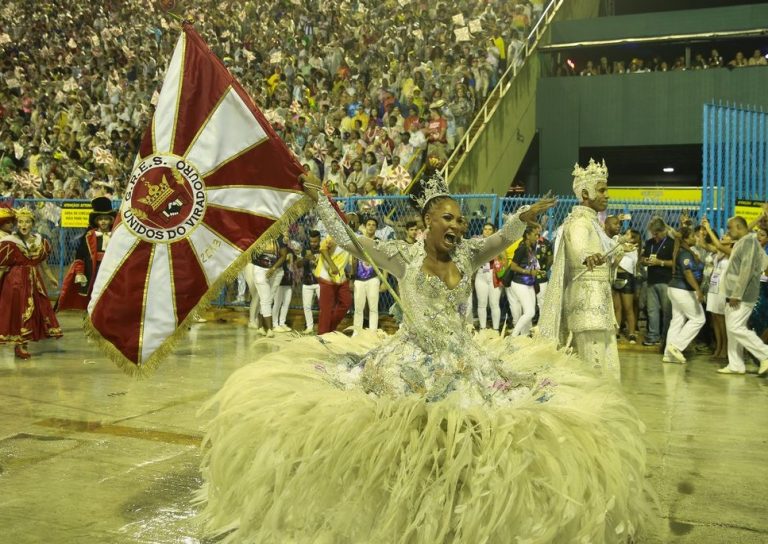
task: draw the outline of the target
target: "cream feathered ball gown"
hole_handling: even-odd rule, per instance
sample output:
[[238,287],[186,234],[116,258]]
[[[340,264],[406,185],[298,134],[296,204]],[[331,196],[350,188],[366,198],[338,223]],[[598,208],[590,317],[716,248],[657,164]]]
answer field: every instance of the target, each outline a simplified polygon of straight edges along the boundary
[[[405,322],[394,336],[382,338],[370,333],[349,338],[339,333],[297,340],[235,372],[206,408],[216,411],[205,438],[204,485],[200,493],[207,533],[227,535],[223,542],[348,544],[375,543],[586,543],[635,541],[649,517],[643,426],[636,413],[615,384],[595,374],[578,359],[558,351],[549,341],[520,338],[508,342],[490,334],[475,336],[468,332],[464,316],[474,270],[521,235],[525,225],[514,217],[493,237],[461,243],[452,257],[464,277],[454,290],[422,271],[424,243],[385,242],[365,247],[373,260],[398,278]],[[331,235],[344,247],[354,251],[330,206],[322,200],[318,210]]]

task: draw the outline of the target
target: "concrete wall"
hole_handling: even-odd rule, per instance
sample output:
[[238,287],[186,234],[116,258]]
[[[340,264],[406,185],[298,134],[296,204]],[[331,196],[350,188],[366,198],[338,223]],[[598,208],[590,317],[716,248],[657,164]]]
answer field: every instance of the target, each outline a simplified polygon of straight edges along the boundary
[[540,190],[544,192],[551,189],[557,194],[566,194],[570,189],[572,168],[579,156],[579,147],[702,144],[702,119],[704,102],[725,101],[768,108],[768,67],[751,68],[616,75],[585,77],[542,78],[539,82],[537,92],[537,125],[540,141]]

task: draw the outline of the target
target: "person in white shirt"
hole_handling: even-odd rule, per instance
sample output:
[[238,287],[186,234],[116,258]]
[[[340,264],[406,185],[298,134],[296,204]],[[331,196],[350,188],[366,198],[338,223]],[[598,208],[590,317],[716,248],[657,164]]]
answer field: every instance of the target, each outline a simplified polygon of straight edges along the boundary
[[346,178],[344,172],[341,168],[338,160],[335,159],[330,162],[330,168],[325,173],[324,183],[328,186],[330,190],[336,190],[340,196],[347,196],[341,193],[346,192]]
[[756,49],[753,54],[753,55],[748,61],[748,66],[765,66],[768,62],[762,54],[761,49]]
[[[372,332],[378,330],[379,310],[379,294],[382,289],[382,284],[372,265],[360,259],[353,258],[352,267],[354,282],[353,290],[354,294],[354,335],[363,329],[365,308],[368,307],[369,328]],[[371,240],[377,240],[375,233],[379,222],[374,218],[370,217],[365,220],[363,236]]]
[[398,139],[399,143],[394,147],[393,156],[398,156],[402,166],[410,172],[413,172],[413,167],[418,155],[418,151],[411,141],[412,139],[412,133],[406,132],[399,133]]
[[363,170],[363,166],[362,161],[356,159],[353,163],[353,170],[347,178],[346,182],[347,186],[354,183],[355,187],[357,187],[358,191],[363,187],[365,182],[368,177]]
[[728,234],[725,234],[720,241],[712,231],[707,218],[702,218],[702,224],[709,238],[704,244],[711,241],[711,245],[707,244],[705,248],[714,253],[713,266],[709,281],[709,286],[707,294],[706,309],[711,315],[713,332],[715,337],[715,348],[713,354],[714,359],[727,359],[727,336],[725,322],[725,309],[726,305],[724,293],[722,287],[722,282],[729,264],[729,258],[733,243]]
[[[637,343],[637,317],[635,310],[634,300],[637,287],[636,280],[639,258],[639,253],[636,249],[624,252],[619,257],[615,277],[612,285],[613,303],[617,324],[620,328],[622,324],[626,320],[627,340],[633,345]],[[630,229],[630,245],[638,248],[641,243],[641,237],[639,232]],[[606,228],[609,223],[606,219]]]
[[[477,314],[479,322],[479,328],[484,330],[487,326],[487,311],[490,306],[492,326],[494,330],[498,330],[500,325],[501,310],[500,307],[500,299],[502,288],[499,280],[493,278],[496,274],[497,270],[494,264],[497,259],[494,259],[483,264],[481,268],[477,271],[475,278],[475,291],[477,299]],[[486,223],[483,228],[482,234],[483,238],[487,238],[494,234],[496,230],[495,226],[490,223]]]
[[423,131],[414,123],[411,127],[410,133],[410,137],[409,144],[414,148],[416,153],[418,153],[426,149],[427,143],[426,137]]
[[380,240],[385,241],[396,240],[396,233],[392,226],[387,223],[387,219],[385,218],[384,222],[381,226],[376,229],[375,233],[375,237]]
[[767,265],[765,253],[757,240],[756,234],[748,229],[747,221],[737,215],[728,221],[728,231],[731,238],[736,241],[730,256],[730,261],[724,277],[722,286],[726,300],[725,319],[728,342],[728,365],[717,371],[722,374],[745,374],[744,349],[750,352],[760,361],[759,376],[768,373],[768,347],[747,324],[759,296],[760,278]]

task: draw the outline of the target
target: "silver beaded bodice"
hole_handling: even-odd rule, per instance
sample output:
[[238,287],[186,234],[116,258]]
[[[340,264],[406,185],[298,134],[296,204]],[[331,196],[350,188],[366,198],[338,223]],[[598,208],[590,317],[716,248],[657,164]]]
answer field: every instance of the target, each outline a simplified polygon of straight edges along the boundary
[[[472,289],[472,277],[475,270],[502,251],[522,235],[526,225],[513,215],[497,233],[486,239],[463,240],[455,249],[451,256],[462,277],[457,286],[450,289],[440,278],[424,272],[423,265],[426,254],[423,240],[410,245],[402,241],[376,242],[362,238],[354,241],[330,204],[322,198],[317,209],[330,235],[343,247],[360,258],[372,261],[378,266],[397,277],[404,321],[398,332],[384,341],[352,366],[358,369],[360,384],[366,391],[378,395],[418,393],[430,399],[439,399],[453,391],[461,391],[465,397],[486,401],[503,390],[508,401],[513,397],[512,390],[531,385],[531,376],[519,376],[500,359],[487,353],[474,339],[467,320],[467,311]],[[342,383],[349,377],[335,376]]]

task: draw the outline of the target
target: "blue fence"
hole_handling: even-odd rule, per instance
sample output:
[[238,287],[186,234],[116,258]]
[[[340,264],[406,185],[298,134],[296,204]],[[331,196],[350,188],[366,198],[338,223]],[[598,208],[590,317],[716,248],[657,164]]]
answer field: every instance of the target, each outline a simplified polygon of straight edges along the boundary
[[[34,210],[38,218],[37,230],[52,241],[53,251],[48,262],[61,281],[74,257],[80,238],[86,229],[61,228],[61,212],[64,202],[86,202],[80,201],[46,200],[14,200],[13,207],[28,206]],[[406,196],[383,196],[379,197],[358,197],[339,199],[340,206],[347,212],[356,212],[360,217],[374,216],[379,221],[382,237],[403,238],[407,221],[420,219],[419,214],[410,203],[410,198]],[[468,237],[479,236],[485,223],[489,222],[499,226],[507,215],[523,205],[532,203],[541,197],[534,195],[526,195],[510,198],[501,198],[495,195],[455,195],[468,221]],[[626,214],[632,218],[624,222],[624,228],[633,228],[644,233],[648,222],[655,216],[659,216],[673,226],[678,226],[680,214],[685,211],[694,218],[699,214],[700,202],[611,201],[608,214]],[[563,221],[576,201],[574,197],[562,197],[550,212],[547,221],[547,231],[553,233]],[[308,231],[314,228],[317,218],[310,212],[298,220],[289,230],[290,237],[304,243]],[[243,285],[232,284],[223,289],[216,305],[245,305],[245,300],[241,297]],[[385,314],[393,303],[387,292],[381,295],[380,311]],[[298,298],[294,300],[294,306],[299,307],[301,302]]]
[[705,105],[703,112],[703,186],[701,208],[701,213],[707,213],[714,227],[720,230],[724,229],[728,218],[733,215],[737,200],[765,200],[768,196],[768,163],[766,157],[768,146],[768,132],[767,113],[754,108],[719,103]]

